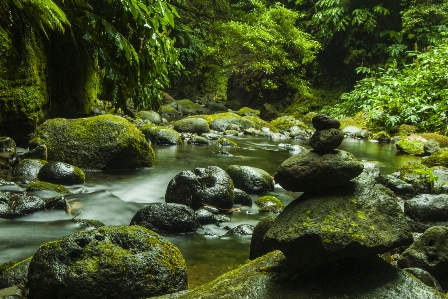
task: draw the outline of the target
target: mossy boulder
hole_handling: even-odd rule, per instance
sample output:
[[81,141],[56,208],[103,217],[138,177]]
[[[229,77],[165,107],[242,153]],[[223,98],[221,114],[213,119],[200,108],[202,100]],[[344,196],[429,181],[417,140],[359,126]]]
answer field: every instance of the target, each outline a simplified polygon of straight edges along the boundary
[[424,143],[427,141],[423,138],[413,134],[411,135],[402,137],[396,144],[397,150],[401,152],[413,155],[423,155],[424,153]]
[[260,113],[260,111],[258,110],[247,107],[241,107],[236,113],[240,115],[241,116],[252,116],[259,117]]
[[46,68],[47,60],[45,56],[44,47],[40,37],[31,26],[13,26],[1,25],[0,30],[0,136],[10,136],[19,144],[25,145],[25,136],[34,131],[36,124],[44,118],[43,109],[48,100],[46,78]]
[[139,111],[136,116],[143,120],[148,121],[154,124],[158,125],[163,123],[162,117],[161,117],[159,113],[156,112],[151,110],[147,111],[143,110],[144,111]]
[[400,179],[412,185],[416,193],[430,193],[435,179],[435,177],[431,170],[431,169],[420,163],[416,162],[408,162],[400,166],[398,170]]
[[310,130],[310,128],[304,123],[300,120],[292,116],[281,116],[270,121],[269,123],[273,126],[279,130],[284,131],[288,130],[292,127],[297,127],[303,130]]
[[183,144],[179,133],[175,130],[171,128],[162,126],[155,126],[151,124],[146,124],[139,128],[143,133],[147,139],[151,141],[151,144],[156,145],[176,145]]
[[178,100],[167,105],[174,108],[178,111],[184,115],[189,115],[206,114],[210,112],[211,111],[206,108],[202,106],[187,99],[182,99],[184,100]]
[[252,122],[245,118],[244,118],[237,114],[232,112],[225,112],[223,113],[218,113],[210,115],[201,115],[200,117],[204,118],[207,122],[212,130],[223,132],[230,126],[228,125],[234,124],[238,125],[240,128],[244,129],[255,126]]
[[58,118],[47,121],[38,127],[35,133],[35,137],[30,143],[35,143],[46,144],[48,152],[48,160],[65,162],[89,170],[131,169],[139,167],[148,167],[153,165],[155,157],[152,149],[142,132],[138,130],[135,126],[128,121],[120,117],[111,115],[100,115],[100,116],[78,119],[68,119]]
[[268,128],[270,132],[277,133],[280,131],[278,129],[268,122],[258,117],[250,116],[244,116],[243,119],[245,119],[249,121],[254,125],[252,125],[255,129],[259,130],[263,128]]
[[304,149],[301,152],[289,158],[282,163],[274,176],[274,180],[286,190],[298,192],[317,192],[344,184],[357,177],[363,170],[363,164],[359,161],[350,153],[340,150],[335,150],[329,153],[318,153]]
[[274,184],[272,176],[268,173],[262,169],[249,166],[231,165],[224,169],[233,181],[235,186],[235,187],[252,194],[260,194],[265,193],[274,189]]
[[175,108],[170,106],[164,105],[160,108],[162,116],[163,115],[172,116],[178,115],[180,112]]
[[214,144],[215,146],[226,147],[237,147],[237,144],[233,141],[224,137],[220,137]]
[[329,128],[331,129],[316,130],[312,135],[309,141],[309,145],[313,148],[315,152],[323,153],[328,152],[332,152],[332,150],[337,148],[342,142],[344,138],[344,134],[341,130],[334,128]]
[[370,138],[371,140],[375,140],[379,142],[385,143],[389,143],[391,142],[391,138],[389,134],[385,131],[380,131],[380,132],[373,134]]
[[83,171],[79,167],[62,162],[56,162],[52,161],[45,164],[40,170],[38,174],[38,179],[41,181],[48,182],[56,184],[68,185],[79,184],[83,184],[85,181],[85,175]]
[[429,167],[439,166],[448,167],[448,151],[440,151],[442,152],[437,152],[432,154],[428,157],[423,160],[422,163],[423,164]]
[[15,167],[13,171],[14,176],[32,180],[33,179],[37,178],[37,176],[40,170],[44,165],[48,163],[47,161],[38,159],[24,159],[17,165]]
[[170,234],[191,233],[197,230],[201,226],[194,211],[187,206],[181,204],[169,203],[153,203],[142,209],[137,212],[132,219],[130,225],[139,225],[161,234]]
[[210,130],[209,124],[203,118],[197,117],[188,117],[177,121],[173,123],[174,127],[175,130],[179,132],[184,132],[195,133],[199,135],[203,133],[208,133]]
[[62,194],[71,194],[71,192],[66,188],[63,185],[46,182],[38,181],[37,182],[33,182],[28,185],[26,189],[27,194],[28,193],[42,191],[48,191],[57,193]]
[[398,131],[399,135],[406,135],[404,136],[410,135],[416,132],[417,131],[417,127],[412,125],[403,124],[399,126],[399,130]]
[[210,166],[203,168],[196,168],[190,171],[183,171],[177,174],[168,184],[165,195],[165,201],[168,203],[177,203],[186,205],[194,209],[198,209],[205,205],[209,205],[223,209],[230,209],[233,205],[234,194],[233,192],[234,186],[232,180],[226,172],[217,166]]
[[306,193],[292,202],[281,212],[265,235],[264,240],[269,248],[274,248],[282,251],[292,263],[303,269],[315,267],[331,262],[352,257],[360,258],[383,253],[400,246],[410,245],[413,241],[412,233],[395,195],[388,189],[381,185],[376,185],[373,180],[368,183],[361,183],[354,181],[318,194]]
[[277,197],[269,195],[267,195],[259,198],[254,202],[259,208],[259,212],[272,212],[277,213],[281,212],[284,208],[285,207],[283,204]]
[[448,136],[446,136],[434,133],[422,133],[417,135],[420,136],[426,139],[427,140],[432,140],[430,139],[436,140],[439,144],[441,148],[448,147]]
[[33,257],[30,264],[28,276],[30,293],[28,298],[84,298],[142,298],[170,293],[186,289],[187,281],[186,264],[179,250],[173,245],[154,232],[140,226],[114,226],[103,227],[90,231],[79,232],[42,245]]
[[188,291],[157,297],[157,299],[210,299],[221,298],[225,299],[238,298],[272,298],[293,299],[302,298],[325,299],[331,298],[338,299],[354,298],[365,299],[373,298],[392,299],[402,298],[423,299],[445,299],[445,295],[426,285],[405,271],[391,265],[387,262],[376,256],[369,257],[363,260],[351,259],[344,260],[318,268],[299,271],[295,268],[290,266],[281,251],[275,251],[249,262],[232,271],[225,273],[211,282]]

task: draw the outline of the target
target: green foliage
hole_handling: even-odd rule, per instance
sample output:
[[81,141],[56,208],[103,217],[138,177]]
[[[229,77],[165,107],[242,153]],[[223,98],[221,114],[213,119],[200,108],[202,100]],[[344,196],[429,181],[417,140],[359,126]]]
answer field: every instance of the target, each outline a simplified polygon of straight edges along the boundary
[[96,0],[92,1],[78,0],[58,0],[61,7],[65,12],[72,25],[72,33],[76,42],[82,44],[92,53],[98,53],[100,67],[105,68],[105,93],[104,98],[112,101],[116,108],[125,108],[126,101],[132,100],[136,108],[149,108],[158,109],[163,95],[162,91],[168,86],[169,82],[167,75],[168,71],[167,65],[177,63],[177,53],[173,46],[173,42],[168,36],[168,29],[174,26],[174,18],[177,14],[176,10],[164,0],[131,0],[109,1]]
[[338,104],[333,108],[329,107],[325,108],[323,112],[337,117],[353,115],[359,111],[365,111],[373,124],[390,126],[403,123],[412,124],[423,130],[448,132],[448,91],[447,87],[448,79],[446,68],[448,61],[448,44],[446,40],[441,45],[429,49],[425,52],[408,54],[414,61],[401,69],[392,66],[381,68],[376,72],[372,72],[369,76],[359,81],[352,92],[343,94],[341,98],[342,102]]
[[307,84],[304,78],[304,70],[303,66],[313,61],[320,46],[310,35],[298,29],[295,25],[300,16],[297,12],[287,9],[279,4],[267,8],[262,1],[249,1],[255,6],[246,17],[245,22],[235,21],[221,22],[218,27],[221,38],[208,41],[210,45],[206,53],[212,60],[222,62],[222,67],[230,72],[234,78],[234,85],[245,90],[275,90],[282,86],[294,90],[307,91]]

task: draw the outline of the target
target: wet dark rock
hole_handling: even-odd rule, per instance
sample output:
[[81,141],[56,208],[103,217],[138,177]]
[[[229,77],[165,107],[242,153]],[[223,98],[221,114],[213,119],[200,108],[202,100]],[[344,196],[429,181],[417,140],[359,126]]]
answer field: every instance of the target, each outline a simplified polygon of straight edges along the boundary
[[36,211],[43,210],[45,207],[45,202],[40,198],[36,196],[27,196],[23,194],[7,192],[0,192],[0,218],[4,218],[11,219],[22,217]]
[[270,104],[269,103],[265,103],[261,106],[260,106],[258,110],[260,111],[260,118],[264,120],[269,121],[281,116],[283,115],[274,107]]
[[252,199],[249,194],[242,190],[237,188],[234,188],[234,193],[235,197],[234,200],[234,204],[240,204],[243,206],[253,207],[252,206]]
[[174,123],[174,129],[179,132],[186,132],[195,133],[199,135],[203,133],[208,133],[210,130],[208,123],[202,118],[196,117],[188,117],[175,122]]
[[140,226],[111,226],[89,231],[78,232],[55,241],[43,244],[35,254],[30,264],[28,277],[30,294],[28,299],[55,298],[117,298],[130,299],[151,297],[187,289],[187,277],[185,261],[177,248],[157,234]]
[[219,235],[213,232],[207,231],[205,231],[203,235],[207,237],[214,238],[219,238]]
[[311,137],[309,143],[312,148],[317,152],[330,152],[338,147],[342,142],[344,138],[344,133],[338,129],[331,129],[315,131]]
[[274,184],[273,179],[270,174],[263,170],[262,169],[248,166],[230,165],[225,170],[232,180],[236,188],[240,189],[249,193],[257,194],[261,194],[265,193],[274,189]]
[[245,224],[241,224],[227,231],[228,232],[224,235],[252,235],[253,233],[254,227],[253,225]]
[[418,268],[405,268],[404,270],[409,273],[415,276],[416,277],[426,285],[431,287],[435,289],[440,292],[442,292],[443,291],[440,285],[436,279],[428,272],[422,269]]
[[48,210],[54,209],[58,210],[62,210],[67,212],[70,210],[70,206],[65,197],[61,196],[55,196],[57,197],[53,197],[45,199],[45,209]]
[[4,136],[0,137],[0,153],[7,153],[7,152],[11,153],[15,153],[16,151],[16,145],[15,141],[11,138],[9,137]]
[[182,141],[178,132],[171,128],[166,127],[162,126],[156,126],[148,124],[139,128],[145,136],[150,141],[152,145],[175,145],[182,144]]
[[224,274],[211,282],[188,291],[157,297],[159,299],[169,299],[180,298],[184,299],[247,298],[272,298],[293,299],[302,298],[325,299],[331,298],[338,299],[354,298],[361,299],[371,299],[375,298],[390,299],[406,298],[419,299],[444,299],[445,295],[424,284],[419,280],[410,276],[407,272],[393,266],[376,256],[369,257],[363,260],[349,259],[317,268],[304,271],[299,271],[289,266],[283,255],[280,251],[275,251],[253,261],[249,262],[237,269]]
[[419,268],[427,271],[436,278],[443,288],[447,288],[448,284],[448,227],[435,226],[428,229],[407,249],[403,252],[397,262],[397,265],[401,268]]
[[275,248],[271,248],[265,241],[264,243],[264,237],[266,233],[272,226],[277,215],[263,218],[254,228],[251,240],[250,249],[250,258],[251,260],[262,256],[270,252],[275,250]]
[[284,188],[289,191],[305,192],[320,191],[338,186],[348,182],[363,172],[363,164],[359,161],[350,153],[340,150],[335,150],[330,153],[319,154],[313,151],[304,150],[286,160],[282,163],[274,176],[274,180]]
[[38,176],[39,180],[56,184],[68,185],[79,184],[83,184],[85,181],[85,175],[83,171],[79,167],[62,162],[49,162],[40,169]]
[[43,145],[38,145],[34,148],[28,151],[26,151],[18,155],[18,159],[20,160],[27,159],[36,159],[47,160],[48,156],[47,151],[47,147],[44,143]]
[[89,229],[90,228],[95,228],[93,229],[99,228],[104,226],[106,225],[102,222],[97,220],[85,219],[80,219],[76,218],[72,220],[79,225],[81,227]]
[[17,165],[15,167],[13,171],[14,176],[24,178],[30,180],[32,180],[36,178],[40,170],[44,165],[48,163],[47,161],[38,159],[24,159]]
[[340,125],[340,124],[339,120],[335,119],[323,114],[318,114],[312,118],[312,122],[313,126],[316,130],[320,130],[335,129],[339,129]]
[[209,143],[207,138],[200,136],[192,136],[188,141],[189,144],[204,145],[208,145]]
[[0,289],[11,287],[17,285],[24,287],[28,281],[27,277],[29,265],[31,261],[31,257],[16,263],[11,266],[1,273],[0,278]]
[[434,139],[430,139],[425,143],[424,144],[424,154],[427,156],[429,156],[434,153],[442,151],[442,150],[438,141]]
[[169,203],[153,203],[142,209],[137,212],[132,219],[130,225],[139,225],[161,234],[169,234],[190,233],[195,231],[201,226],[194,211],[187,206],[181,204]]
[[437,195],[427,194],[421,194],[404,202],[404,211],[407,217],[412,218],[410,224],[413,231],[419,232],[423,232],[431,226],[443,226],[448,225],[448,194],[441,194]]
[[432,193],[440,194],[444,193],[448,193],[448,168],[441,166],[436,166],[431,168],[433,175],[437,177],[438,179],[433,182]]
[[156,112],[151,110],[149,111],[140,111],[137,113],[137,117],[142,118],[140,119],[145,120],[157,125],[162,124],[163,122],[162,117]]
[[265,235],[264,240],[268,246],[282,251],[292,263],[303,269],[315,267],[334,261],[351,257],[366,257],[370,255],[383,253],[400,246],[410,245],[413,240],[411,231],[406,221],[405,216],[400,207],[396,196],[388,189],[381,185],[363,184],[354,181],[319,194],[305,193],[300,197],[289,204],[275,220],[272,226]]
[[65,119],[59,118],[49,120],[39,126],[36,132],[36,137],[30,143],[46,144],[48,152],[48,160],[65,162],[88,170],[133,169],[139,167],[148,167],[153,165],[154,161],[154,152],[146,140],[145,136],[131,123],[123,118],[111,115],[101,115],[99,116],[77,119]]
[[412,196],[416,194],[416,192],[412,184],[406,182],[400,179],[393,175],[387,175],[385,179],[385,186],[390,189],[394,192],[401,195],[405,195]]
[[223,215],[216,215],[208,210],[204,208],[199,208],[195,213],[198,220],[202,225],[209,224],[217,224],[223,222],[227,222],[231,220],[227,217]]
[[169,183],[165,195],[165,201],[168,203],[178,203],[186,205],[194,209],[197,209],[205,205],[209,205],[223,209],[232,209],[234,196],[233,190],[234,188],[232,180],[226,172],[220,168],[215,166],[209,166],[204,168],[196,168],[190,171],[184,171],[177,174]]

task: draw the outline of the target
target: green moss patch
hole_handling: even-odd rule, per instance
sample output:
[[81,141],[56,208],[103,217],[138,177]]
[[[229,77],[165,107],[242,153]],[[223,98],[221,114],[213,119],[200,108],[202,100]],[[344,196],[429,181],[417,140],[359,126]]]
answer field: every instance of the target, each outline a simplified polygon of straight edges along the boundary
[[34,182],[29,184],[26,189],[26,192],[41,191],[50,191],[59,193],[64,194],[71,194],[71,192],[66,188],[62,185],[39,181],[40,182]]

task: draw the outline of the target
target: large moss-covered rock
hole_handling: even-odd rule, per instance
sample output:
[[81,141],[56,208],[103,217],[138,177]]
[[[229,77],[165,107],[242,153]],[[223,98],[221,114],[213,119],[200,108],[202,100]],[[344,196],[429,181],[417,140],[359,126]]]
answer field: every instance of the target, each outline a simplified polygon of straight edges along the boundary
[[304,149],[300,153],[289,158],[282,163],[274,176],[274,180],[287,190],[301,192],[318,191],[335,187],[348,182],[363,172],[363,164],[359,161],[350,153],[340,150],[335,150],[329,153],[318,153]]
[[24,144],[25,136],[29,133],[33,132],[37,123],[44,118],[43,109],[48,100],[45,65],[46,67],[46,60],[43,45],[40,38],[32,28],[32,26],[11,26],[4,24],[4,21],[0,20],[0,130],[0,136],[10,136],[19,144]]
[[30,294],[28,298],[33,299],[50,298],[142,298],[170,293],[186,289],[187,283],[186,264],[179,250],[173,245],[155,233],[140,226],[117,226],[113,227],[102,227],[96,230],[79,232],[42,245],[32,258],[28,274]]
[[303,269],[319,266],[334,261],[351,257],[366,257],[370,255],[383,253],[400,246],[410,245],[413,240],[411,232],[395,195],[388,189],[381,185],[374,185],[374,182],[364,183],[354,181],[319,194],[304,193],[301,197],[290,203],[275,220],[272,226],[265,235],[264,240],[269,247],[281,250],[290,261]]
[[252,122],[245,118],[244,118],[237,114],[232,112],[226,112],[222,113],[218,113],[210,115],[202,115],[201,117],[205,119],[209,125],[212,130],[223,132],[230,126],[228,125],[234,124],[238,125],[240,128],[244,129],[249,128],[255,126]]
[[145,120],[157,125],[163,123],[162,117],[156,112],[151,110],[149,111],[139,111],[137,114],[137,116],[143,120]]
[[379,298],[386,299],[408,298],[417,299],[442,299],[447,297],[432,288],[425,285],[419,280],[400,269],[392,266],[380,258],[375,256],[360,260],[345,260],[323,267],[300,272],[293,268],[289,267],[280,251],[275,251],[248,263],[235,270],[222,275],[211,282],[188,291],[157,297],[159,299],[172,299],[176,298],[189,299],[221,299],[248,298],[252,299],[271,298],[294,299],[302,298],[323,299],[344,299],[348,298],[365,299]]
[[148,167],[153,165],[154,161],[154,153],[141,131],[128,121],[120,117],[111,115],[103,115],[88,118],[76,119],[64,119],[60,118],[48,120],[36,129],[36,136],[30,143],[41,143],[47,145],[49,160],[65,162],[86,169],[98,169],[102,170],[113,169],[130,169],[138,167]]
[[270,120],[270,124],[280,130],[287,130],[291,128],[292,127],[297,127],[303,130],[310,130],[310,128],[304,123],[300,120],[296,118],[293,116],[287,115],[289,116],[283,116],[276,118],[271,121]]
[[233,203],[234,195],[233,191],[234,187],[232,180],[226,172],[217,166],[209,166],[204,168],[196,168],[190,171],[183,171],[177,174],[168,184],[165,195],[165,201],[169,203],[178,203],[183,204],[192,208],[197,209],[205,205],[210,205],[219,208],[228,209],[232,207]]
[[234,182],[235,187],[252,194],[260,194],[265,193],[274,189],[274,183],[271,175],[262,169],[248,166],[230,165],[225,170]]
[[415,155],[423,155],[424,153],[424,144],[427,140],[417,135],[411,135],[402,137],[396,144],[397,150],[408,154]]

